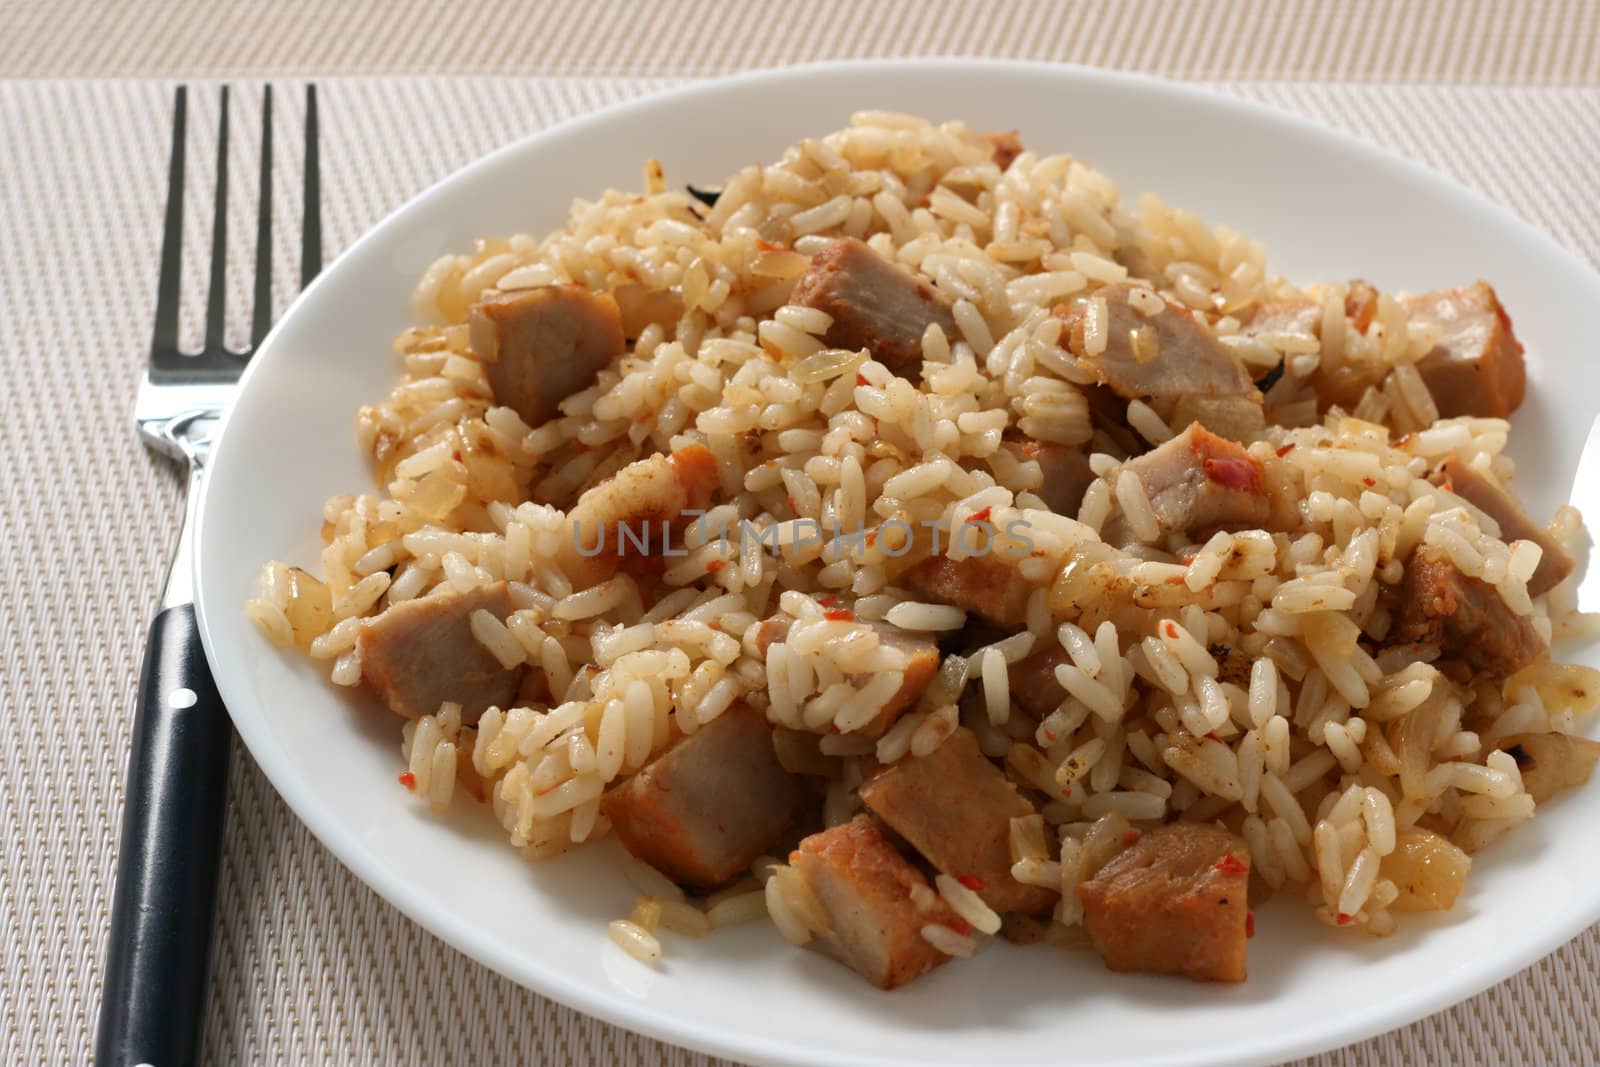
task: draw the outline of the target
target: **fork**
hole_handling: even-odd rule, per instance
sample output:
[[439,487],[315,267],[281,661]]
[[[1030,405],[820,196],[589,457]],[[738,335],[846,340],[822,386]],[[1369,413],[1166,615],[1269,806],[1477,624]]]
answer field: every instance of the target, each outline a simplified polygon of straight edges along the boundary
[[[119,855],[96,1043],[96,1062],[104,1067],[170,1067],[199,1059],[232,729],[202,649],[192,600],[193,527],[210,447],[245,364],[266,337],[272,321],[271,280],[272,97],[270,84],[264,89],[253,307],[249,345],[237,352],[224,344],[227,216],[228,87],[221,89],[209,288],[203,348],[194,354],[181,351],[178,334],[187,88],[180,84],[174,98],[172,145],[154,330],[149,365],[137,395],[135,417],[145,444],[188,467],[188,496],[183,523],[149,636],[141,674],[127,773]],[[304,191],[300,275],[303,288],[322,266],[316,86],[306,86]]]

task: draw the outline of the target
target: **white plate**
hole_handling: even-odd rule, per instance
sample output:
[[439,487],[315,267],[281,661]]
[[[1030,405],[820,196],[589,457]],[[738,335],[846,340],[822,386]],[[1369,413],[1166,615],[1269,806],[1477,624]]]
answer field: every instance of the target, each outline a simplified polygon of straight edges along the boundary
[[1074,153],[1104,169],[1131,196],[1145,189],[1266,241],[1272,267],[1300,280],[1363,276],[1386,288],[1425,289],[1485,278],[1497,286],[1529,351],[1530,389],[1512,438],[1522,492],[1540,517],[1564,499],[1600,393],[1600,365],[1590,358],[1600,329],[1600,278],[1540,233],[1452,181],[1349,137],[1282,114],[1176,85],[1083,69],[1005,62],[910,61],[816,66],[705,83],[603,111],[528,138],[450,177],[391,216],[335,262],[288,312],[252,364],[216,454],[203,503],[198,576],[206,649],[240,734],[287,803],[347,866],[409,916],[475,959],[555,999],[649,1035],[742,1060],[788,1064],[1241,1064],[1273,1061],[1354,1041],[1445,1007],[1534,962],[1600,916],[1600,850],[1589,846],[1597,797],[1592,789],[1556,802],[1530,826],[1480,856],[1461,902],[1445,917],[1407,919],[1398,935],[1383,941],[1318,928],[1298,902],[1281,899],[1260,914],[1247,983],[1234,987],[1108,973],[1093,955],[997,944],[888,995],[814,953],[792,950],[763,923],[695,942],[671,936],[660,968],[646,969],[607,944],[604,925],[632,903],[610,844],[531,866],[508,847],[494,822],[463,804],[448,822],[430,818],[398,787],[398,722],[363,699],[335,692],[300,656],[273,650],[240,609],[265,558],[317,565],[319,508],[329,495],[371,488],[351,430],[356,407],[384,396],[398,372],[390,339],[408,320],[408,292],[425,263],[484,234],[546,229],[562,219],[570,198],[637,184],[644,157],[660,157],[672,182],[710,183],[801,138],[839,128],[856,109],[889,108],[1020,132],[1029,147]]

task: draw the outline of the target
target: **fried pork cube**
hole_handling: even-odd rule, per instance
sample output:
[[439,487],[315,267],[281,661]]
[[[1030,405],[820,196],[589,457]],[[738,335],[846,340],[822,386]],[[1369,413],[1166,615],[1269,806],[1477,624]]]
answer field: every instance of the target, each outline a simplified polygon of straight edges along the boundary
[[861,786],[860,795],[867,808],[939,870],[967,883],[994,911],[1035,914],[1051,908],[1058,896],[1048,889],[1021,884],[1011,875],[1010,819],[1034,814],[1034,806],[1020,794],[1001,770],[981,753],[974,733],[960,727],[927,756],[908,756],[885,768]]
[[1569,552],[1533,522],[1513,495],[1499,484],[1462,461],[1453,453],[1438,468],[1431,480],[1490,516],[1499,525],[1503,541],[1526,540],[1538,544],[1542,551],[1540,562],[1527,584],[1530,596],[1541,596],[1567,577],[1575,568],[1576,562]]
[[1138,476],[1163,531],[1197,531],[1219,527],[1259,527],[1270,517],[1271,505],[1261,464],[1237,443],[1212,433],[1196,423],[1147,454],[1127,462],[1122,469]]
[[818,308],[834,319],[823,339],[829,347],[853,350],[865,349],[893,373],[913,381],[921,380],[922,338],[929,324],[937,324],[953,342],[958,336],[948,297],[881,257],[856,238],[840,238],[814,255],[806,273],[799,279],[789,299],[791,304]]
[[1419,545],[1406,565],[1399,616],[1393,637],[1396,642],[1428,645],[1440,648],[1446,657],[1457,658],[1475,669],[1497,677],[1508,676],[1535,660],[1545,649],[1528,618],[1514,613],[1494,587],[1461,572],[1444,551],[1428,545]]
[[561,546],[563,569],[578,587],[607,578],[623,562],[642,554],[661,558],[667,549],[682,553],[676,537],[694,519],[688,512],[706,510],[721,486],[716,458],[704,444],[694,443],[668,455],[655,454],[623,467],[608,479],[584,492],[569,513],[572,539]]
[[996,626],[1013,631],[1025,625],[1027,604],[1033,588],[1021,574],[1016,560],[1007,557],[1003,551],[997,550],[981,556],[970,556],[957,560],[942,555],[929,558],[908,570],[904,576],[905,583],[921,600],[950,604],[961,608]]
[[1511,321],[1492,287],[1481,280],[1469,286],[1420,294],[1401,301],[1412,322],[1437,324],[1443,331],[1434,349],[1417,363],[1417,369],[1433,396],[1441,418],[1468,415],[1506,418],[1521,404],[1527,384],[1523,347],[1513,332]]
[[1004,438],[1001,446],[1021,463],[1037,462],[1041,471],[1043,484],[1034,491],[1052,513],[1076,517],[1085,492],[1095,477],[1085,450],[1061,443],[1040,441],[1021,436]]
[[436,713],[444,701],[460,703],[463,722],[474,723],[489,706],[508,707],[518,691],[524,667],[507,668],[473,636],[470,620],[475,611],[486,610],[503,622],[513,609],[506,582],[464,593],[451,590],[395,604],[362,625],[358,639],[363,678],[396,714],[413,719]]
[[892,989],[934,969],[950,958],[923,938],[922,927],[932,924],[947,925],[960,931],[965,925],[929,884],[927,878],[899,854],[869,817],[861,814],[853,820],[805,838],[790,856],[790,864],[811,890],[828,919],[829,931],[815,934],[809,945],[860,973],[880,989]]
[[496,402],[514,409],[529,426],[537,427],[558,415],[561,400],[594,384],[599,372],[626,349],[618,305],[611,295],[594,293],[579,285],[555,285],[489,294],[471,309],[468,341],[474,357],[484,365]]
[[1199,980],[1237,982],[1245,980],[1250,855],[1243,838],[1215,824],[1172,823],[1147,832],[1077,888],[1088,936],[1110,970],[1178,974]]
[[771,728],[759,711],[737,702],[712,721],[682,739],[606,795],[601,806],[619,839],[631,854],[681,884],[701,889],[711,889],[743,873],[754,860],[773,847],[792,823],[804,798],[801,783],[780,765],[774,749]]
[[[940,661],[939,649],[933,636],[905,630],[886,622],[875,621],[865,624],[876,633],[881,644],[904,654],[906,663],[902,685],[869,724],[853,732],[862,736],[874,738],[882,736],[902,713],[914,707],[937,673]],[[780,611],[765,620],[758,630],[756,639],[759,652],[764,657],[770,645],[784,641],[795,619]],[[860,687],[872,680],[859,674],[848,678],[852,685]]]
[[[1058,307],[1055,312],[1066,321],[1062,343],[1082,368],[1123,398],[1174,398],[1188,394],[1249,396],[1259,402],[1260,395],[1240,359],[1217,338],[1208,325],[1187,308],[1169,303],[1140,284],[1121,283],[1100,288],[1091,297],[1103,299],[1107,313],[1104,328],[1104,350],[1093,354],[1089,351],[1090,301],[1082,300]],[[1160,304],[1160,309],[1147,315],[1131,296],[1140,290]]]

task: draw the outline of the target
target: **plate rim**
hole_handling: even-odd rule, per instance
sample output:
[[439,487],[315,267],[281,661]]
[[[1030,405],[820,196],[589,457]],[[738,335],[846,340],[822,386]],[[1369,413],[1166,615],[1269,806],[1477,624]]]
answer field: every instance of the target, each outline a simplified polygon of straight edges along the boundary
[[[740,87],[821,76],[850,76],[886,71],[980,76],[985,72],[1079,79],[1230,112],[1267,127],[1313,134],[1345,152],[1377,160],[1421,183],[1449,186],[1548,256],[1562,260],[1600,294],[1600,272],[1537,225],[1454,176],[1336,126],[1255,100],[1226,94],[1209,85],[1073,63],[981,57],[898,57],[833,60],[755,69],[712,78],[695,79],[586,111],[509,141],[445,175],[388,212],[347,247],[288,306],[242,374],[236,396],[243,396],[273,357],[282,324],[292,320],[331,277],[425,202],[448,195],[453,187],[572,128],[735,91]],[[559,967],[519,953],[508,952],[451,913],[436,911],[409,885],[383,871],[375,853],[298,784],[284,754],[254,717],[241,721],[228,712],[252,758],[296,817],[356,878],[428,933],[515,983],[573,1009],[654,1039],[730,1059],[802,1067],[900,1067],[906,1061],[856,1052],[809,1048],[799,1042],[717,1029],[582,982],[569,981]],[[1438,1013],[1501,982],[1553,952],[1600,919],[1600,894],[1488,962],[1452,969],[1437,980],[1356,1013],[1311,1020],[1288,1035],[1248,1036],[1224,1051],[1228,1062],[1241,1065],[1270,1063],[1347,1046]],[[195,604],[204,649],[226,707],[244,684],[234,673],[217,670],[218,654],[205,605],[208,599],[203,573],[212,484],[209,476],[201,482],[193,566]],[[1198,1050],[1152,1055],[1135,1062],[1152,1067],[1198,1067],[1219,1062],[1218,1053]],[[212,462],[230,446],[231,404],[213,447]]]

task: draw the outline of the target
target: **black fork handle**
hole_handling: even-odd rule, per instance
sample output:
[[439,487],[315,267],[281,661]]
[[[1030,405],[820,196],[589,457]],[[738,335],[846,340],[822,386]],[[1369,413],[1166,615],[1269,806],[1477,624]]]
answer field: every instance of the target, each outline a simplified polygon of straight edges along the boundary
[[197,1062],[205,1013],[209,954],[221,850],[231,725],[205,658],[192,604],[165,608],[152,623],[140,684],[128,770],[117,876],[96,1045],[96,1063],[103,1067],[182,1067]]

